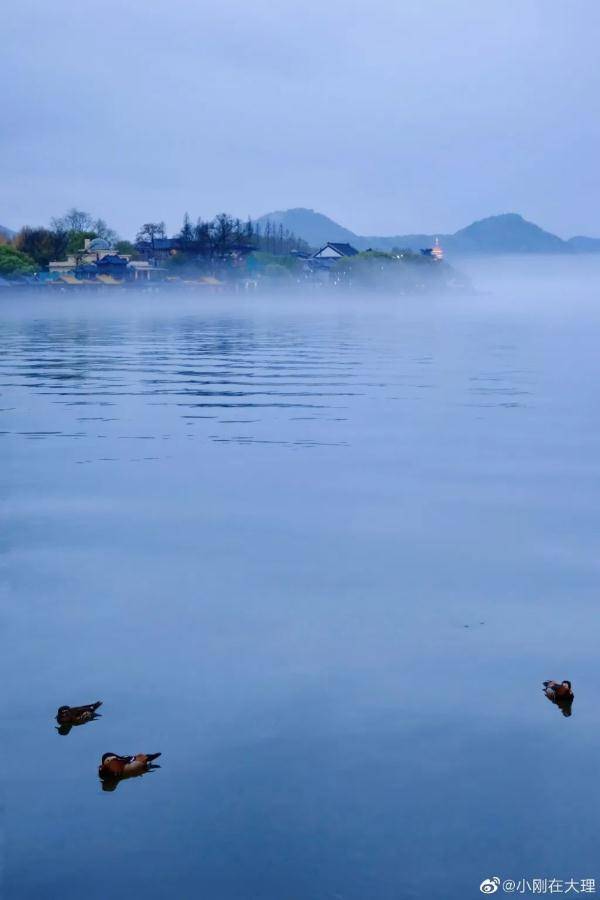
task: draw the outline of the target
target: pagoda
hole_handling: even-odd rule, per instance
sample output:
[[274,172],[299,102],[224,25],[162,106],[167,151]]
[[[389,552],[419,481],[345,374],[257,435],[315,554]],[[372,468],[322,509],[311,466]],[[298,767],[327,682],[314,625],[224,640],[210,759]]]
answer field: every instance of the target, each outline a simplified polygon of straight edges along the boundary
[[439,243],[439,240],[436,236],[434,246],[431,251],[431,255],[437,260],[439,261],[443,260],[443,250]]

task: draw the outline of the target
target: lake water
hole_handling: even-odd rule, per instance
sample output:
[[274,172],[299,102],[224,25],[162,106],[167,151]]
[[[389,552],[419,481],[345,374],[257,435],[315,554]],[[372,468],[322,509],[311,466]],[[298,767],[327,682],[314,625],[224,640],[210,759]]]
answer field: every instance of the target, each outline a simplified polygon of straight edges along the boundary
[[[24,900],[134,898],[192,900],[467,900],[485,878],[599,878],[600,778],[598,611],[600,579],[600,424],[598,415],[600,264],[554,261],[533,269],[531,263],[473,271],[475,282],[492,292],[469,298],[306,300],[2,297],[0,331],[4,681],[5,898]],[[161,769],[103,793],[96,768],[103,752],[162,751]],[[58,705],[104,700],[103,717],[60,737],[53,719]],[[576,696],[570,719],[543,698],[541,681],[571,678]]]

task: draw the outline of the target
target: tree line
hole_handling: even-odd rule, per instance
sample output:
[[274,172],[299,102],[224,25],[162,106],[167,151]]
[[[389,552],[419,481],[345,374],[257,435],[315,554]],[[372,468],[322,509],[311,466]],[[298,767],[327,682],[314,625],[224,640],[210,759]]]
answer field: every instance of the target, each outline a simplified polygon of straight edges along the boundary
[[[194,223],[186,212],[180,231],[174,237],[174,251],[188,258],[196,256],[214,258],[223,258],[236,251],[245,250],[255,250],[277,255],[288,255],[294,252],[309,252],[309,245],[290,231],[267,220],[263,227],[249,218],[244,222],[225,213],[220,213],[210,220],[199,218]],[[157,240],[166,238],[164,222],[152,223],[143,224],[138,232],[136,241],[149,243],[154,248]]]
[[[50,261],[66,259],[70,255],[76,255],[83,247],[86,239],[102,238],[110,242],[117,252],[136,257],[137,249],[133,243],[119,239],[118,235],[105,221],[77,208],[71,208],[63,216],[52,218],[48,227],[25,226],[12,238],[0,236],[0,275],[19,273],[25,274],[47,268]],[[225,213],[221,213],[209,220],[197,219],[194,223],[186,212],[180,231],[173,238],[173,263],[193,263],[194,259],[209,260],[225,260],[237,251],[260,251],[280,256],[309,251],[308,245],[287,229],[267,221],[263,227],[249,218],[244,222]],[[135,241],[151,244],[153,249],[157,241],[167,237],[165,222],[146,222],[139,228]]]
[[84,245],[85,239],[103,238],[119,247],[118,234],[101,218],[94,218],[87,212],[73,208],[62,216],[51,219],[49,227],[37,227],[23,226],[13,239],[4,238],[0,242],[0,274],[10,274],[14,272],[26,273],[47,268],[50,261],[65,259],[68,255],[77,253]]

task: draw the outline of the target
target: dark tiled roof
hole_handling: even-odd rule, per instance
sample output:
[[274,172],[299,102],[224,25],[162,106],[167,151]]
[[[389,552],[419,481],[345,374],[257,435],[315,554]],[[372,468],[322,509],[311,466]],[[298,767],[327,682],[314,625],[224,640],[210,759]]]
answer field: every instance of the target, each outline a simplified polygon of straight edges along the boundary
[[121,265],[126,266],[128,262],[127,258],[122,257],[117,254],[107,254],[96,262],[96,266],[109,265]]
[[346,256],[353,256],[358,254],[358,252],[353,246],[348,243],[338,243],[328,242],[327,246],[332,248]]
[[327,242],[327,244],[320,248],[315,255],[316,256],[324,251],[325,249],[330,248],[334,250],[343,256],[353,256],[358,254],[358,251],[353,246],[348,243]]

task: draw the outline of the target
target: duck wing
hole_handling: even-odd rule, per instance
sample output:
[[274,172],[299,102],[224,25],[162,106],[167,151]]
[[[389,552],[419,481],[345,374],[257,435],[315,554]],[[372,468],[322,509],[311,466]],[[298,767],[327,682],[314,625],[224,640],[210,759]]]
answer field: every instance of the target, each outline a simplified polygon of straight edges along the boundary
[[79,706],[74,707],[70,707],[70,712],[73,716],[78,717],[82,715],[87,713],[94,714],[98,708],[102,705],[102,701],[96,701],[96,702]]
[[123,774],[128,764],[132,761],[133,757],[129,756],[121,756],[114,754],[100,764],[99,769],[99,773],[100,777],[121,777]]
[[134,777],[145,774],[153,769],[159,767],[152,764],[155,759],[159,757],[161,752],[149,754],[137,754],[133,757],[131,757],[129,762],[124,766],[123,773],[123,777]]

